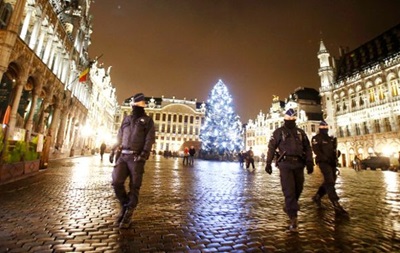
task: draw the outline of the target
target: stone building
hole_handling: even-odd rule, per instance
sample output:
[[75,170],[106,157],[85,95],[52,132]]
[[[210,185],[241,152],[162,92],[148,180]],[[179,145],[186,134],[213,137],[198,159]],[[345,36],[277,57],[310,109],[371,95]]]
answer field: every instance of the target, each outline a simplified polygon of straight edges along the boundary
[[0,0],[0,77],[1,81],[0,94],[0,116],[4,123],[6,139],[29,141],[33,137],[38,136],[44,143],[42,151],[42,167],[46,166],[49,155],[61,149],[73,152],[82,149],[84,143],[81,137],[81,129],[86,123],[86,118],[90,101],[91,82],[79,82],[78,78],[83,71],[89,67],[91,63],[88,56],[91,28],[89,12],[90,1],[86,0],[57,1],[37,0]]
[[372,155],[384,155],[390,157],[393,164],[396,160],[400,146],[400,28],[399,24],[351,51],[346,51],[341,50],[338,58],[332,57],[321,40],[318,55],[320,67],[318,72],[321,80],[320,94],[321,94],[325,117],[331,128],[330,132],[338,137],[339,148],[342,152],[341,163],[345,166],[350,166],[355,155],[365,158]]
[[99,148],[103,142],[110,148],[114,141],[113,137],[116,135],[115,120],[115,116],[119,107],[116,94],[116,90],[111,81],[111,67],[105,68],[100,64],[94,62],[91,67],[90,72],[90,80],[92,85],[91,96],[86,123],[84,127],[83,136],[86,140],[86,146],[91,150]]
[[[194,144],[195,143],[200,143],[200,130],[204,121],[206,106],[204,102],[197,102],[197,99],[191,100],[160,97],[162,98],[146,97],[146,106],[145,110],[147,114],[153,118],[155,124],[156,136],[156,142],[154,145],[154,149],[157,153],[165,151],[177,152],[181,150],[182,145],[186,143]],[[119,122],[119,126],[122,122],[123,118],[131,113],[132,109],[129,104],[131,100],[130,98],[125,100],[121,107],[121,112],[117,119]]]
[[274,130],[283,125],[284,120],[283,119],[285,112],[290,108],[297,110],[297,121],[296,119],[297,126],[305,131],[309,139],[317,132],[319,123],[322,118],[321,99],[317,90],[310,88],[299,87],[283,101],[279,100],[279,97],[275,96],[273,97],[273,101],[268,113],[265,114],[260,111],[255,120],[249,120],[245,127],[245,149],[248,150],[251,146],[255,156],[261,156],[262,153],[266,154],[268,149],[268,142]]

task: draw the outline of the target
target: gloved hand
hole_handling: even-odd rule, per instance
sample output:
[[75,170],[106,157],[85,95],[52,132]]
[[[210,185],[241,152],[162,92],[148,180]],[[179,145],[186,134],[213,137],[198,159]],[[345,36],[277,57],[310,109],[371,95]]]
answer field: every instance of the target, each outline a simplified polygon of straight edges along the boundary
[[307,174],[312,174],[314,170],[314,164],[312,163],[307,163],[306,167],[307,171]]
[[134,160],[138,162],[143,162],[147,160],[149,156],[147,152],[146,151],[142,151],[140,155]]
[[113,163],[114,161],[114,152],[111,152],[109,158],[110,163]]
[[265,169],[266,173],[271,174],[272,174],[272,165],[268,163],[267,162]]

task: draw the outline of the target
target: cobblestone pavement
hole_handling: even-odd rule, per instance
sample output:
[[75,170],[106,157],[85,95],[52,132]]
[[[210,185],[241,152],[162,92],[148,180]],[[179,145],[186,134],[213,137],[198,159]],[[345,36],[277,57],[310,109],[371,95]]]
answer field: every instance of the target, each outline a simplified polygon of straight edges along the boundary
[[195,166],[183,166],[181,159],[152,158],[148,161],[140,198],[140,202],[129,229],[120,230],[115,222],[119,210],[110,183],[112,168],[108,161],[101,162],[98,156],[51,161],[50,168],[32,177],[0,186],[0,252],[400,252],[400,174],[388,171],[365,171],[359,172],[346,168],[342,168],[337,187],[342,204],[350,213],[350,219],[336,217],[328,200],[323,200],[324,209],[319,209],[310,201],[322,178],[318,168],[313,175],[306,175],[305,187],[300,201],[301,209],[299,216],[299,234],[286,233],[287,218],[282,209],[283,198],[279,182],[279,173],[276,168],[272,175],[265,174],[263,165],[258,164],[255,170],[240,168],[238,163],[201,161],[195,160]]

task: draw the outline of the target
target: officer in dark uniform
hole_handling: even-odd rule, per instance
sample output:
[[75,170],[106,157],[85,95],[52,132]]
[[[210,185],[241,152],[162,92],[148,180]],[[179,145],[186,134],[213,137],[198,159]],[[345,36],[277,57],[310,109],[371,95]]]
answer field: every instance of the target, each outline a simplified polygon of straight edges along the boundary
[[285,200],[284,210],[290,218],[290,224],[287,231],[293,232],[297,232],[297,215],[299,208],[298,201],[303,189],[304,181],[304,167],[306,166],[308,174],[312,174],[314,163],[313,165],[312,151],[309,140],[305,132],[301,129],[297,127],[295,122],[298,114],[292,109],[288,109],[284,117],[284,125],[274,131],[268,145],[268,150],[265,170],[268,174],[272,174],[272,163],[276,152],[277,152],[275,165],[279,168],[280,174],[281,185]]
[[[138,203],[140,187],[141,187],[145,162],[148,158],[153,145],[155,141],[155,131],[153,119],[146,115],[144,108],[146,106],[144,93],[139,93],[132,97],[131,105],[133,109],[132,114],[125,117],[122,123],[117,136],[118,141],[114,147],[121,147],[121,153],[117,161],[112,174],[112,184],[117,198],[121,205],[121,211],[118,217],[119,228],[128,228],[130,224],[133,212]],[[125,182],[128,177],[130,178],[129,190],[127,193],[124,186]],[[114,153],[114,148],[109,160],[113,163]]]
[[319,127],[319,133],[313,137],[311,142],[313,151],[316,156],[316,161],[324,177],[324,181],[312,199],[320,208],[321,206],[321,198],[326,194],[327,194],[334,207],[335,213],[343,215],[349,215],[338,202],[339,198],[336,192],[335,188],[335,184],[337,176],[337,165],[338,161],[337,140],[336,138],[328,135],[329,126],[325,121],[321,121]]

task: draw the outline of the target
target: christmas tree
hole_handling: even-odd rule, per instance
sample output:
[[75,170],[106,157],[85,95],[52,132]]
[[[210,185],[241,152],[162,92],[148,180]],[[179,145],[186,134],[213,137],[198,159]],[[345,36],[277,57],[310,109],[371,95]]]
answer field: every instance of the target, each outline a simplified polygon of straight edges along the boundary
[[233,152],[241,150],[243,143],[241,132],[242,128],[239,116],[234,111],[232,98],[225,84],[220,79],[211,91],[207,100],[206,107],[205,120],[200,133],[200,138],[202,142],[202,149],[210,154],[232,154]]

